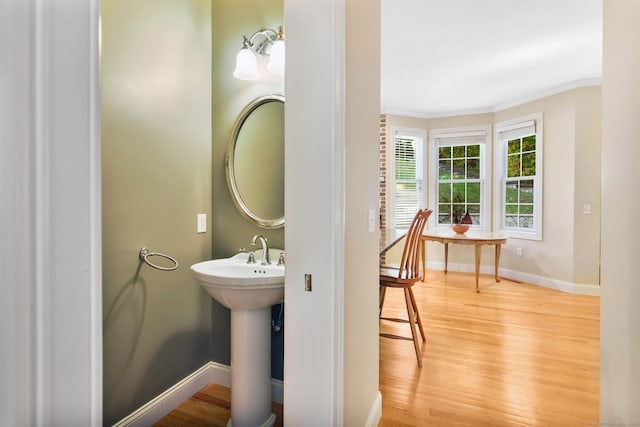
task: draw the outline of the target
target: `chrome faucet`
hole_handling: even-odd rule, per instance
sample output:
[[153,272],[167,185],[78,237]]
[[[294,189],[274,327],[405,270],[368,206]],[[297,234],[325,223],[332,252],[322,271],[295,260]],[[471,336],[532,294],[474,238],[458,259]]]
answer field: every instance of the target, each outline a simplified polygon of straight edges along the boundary
[[256,235],[252,238],[251,243],[251,245],[256,245],[256,240],[260,240],[262,247],[263,253],[261,265],[266,265],[271,264],[269,254],[269,249],[267,241],[268,240],[261,235]]
[[239,248],[239,253],[246,253],[248,254],[248,258],[246,262],[248,264],[252,264],[256,262],[255,259],[254,252],[253,250],[249,251],[242,247],[243,248]]

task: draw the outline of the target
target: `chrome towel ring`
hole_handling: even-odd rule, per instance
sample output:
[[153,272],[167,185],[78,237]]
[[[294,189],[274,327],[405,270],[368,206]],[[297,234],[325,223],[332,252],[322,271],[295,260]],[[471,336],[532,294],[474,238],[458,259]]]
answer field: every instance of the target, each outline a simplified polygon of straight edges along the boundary
[[[164,271],[172,271],[176,269],[179,265],[177,261],[172,257],[168,255],[154,252],[150,252],[145,246],[140,249],[139,255],[140,259],[150,266],[157,269]],[[155,256],[164,258],[176,264],[170,267],[165,267],[157,265],[151,262],[148,258]]]

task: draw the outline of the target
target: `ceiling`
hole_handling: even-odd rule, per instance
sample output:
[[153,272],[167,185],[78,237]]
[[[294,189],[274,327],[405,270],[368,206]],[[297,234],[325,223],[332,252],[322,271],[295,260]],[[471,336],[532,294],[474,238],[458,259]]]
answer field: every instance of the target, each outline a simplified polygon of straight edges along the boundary
[[494,111],[570,88],[600,83],[602,65],[602,0],[538,0],[529,2],[522,0],[382,0],[381,39],[381,111],[386,113],[422,117],[432,117]]

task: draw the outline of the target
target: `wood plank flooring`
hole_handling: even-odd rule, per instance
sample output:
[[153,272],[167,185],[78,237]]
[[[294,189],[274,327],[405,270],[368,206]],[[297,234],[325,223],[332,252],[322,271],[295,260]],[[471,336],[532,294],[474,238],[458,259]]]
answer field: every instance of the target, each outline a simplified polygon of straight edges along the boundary
[[[426,281],[413,287],[428,337],[421,350],[423,367],[418,369],[412,342],[380,337],[380,388],[383,398],[383,412],[380,427],[431,426],[586,426],[597,424],[599,396],[599,298],[572,295],[531,285],[512,282],[505,279],[496,284],[489,276],[480,276],[480,294],[474,293],[474,278],[472,274],[428,271]],[[187,426],[224,426],[230,416],[230,390],[211,384],[155,425],[162,427]],[[400,290],[388,289],[383,313],[387,317],[406,317],[403,295]],[[381,332],[410,336],[408,324],[381,321]],[[278,426],[282,426],[282,406],[274,405]]]
[[[425,283],[413,286],[428,340],[422,347],[422,368],[418,368],[412,342],[380,338],[380,387],[383,398],[383,415],[380,426],[559,426],[586,426],[598,420],[599,402],[599,298],[572,295],[531,285],[515,283],[504,279],[498,284],[488,276],[481,276],[479,295],[473,291],[474,279],[472,274],[434,272],[428,271]],[[407,318],[402,292],[388,289],[383,316]],[[381,321],[381,332],[410,336],[408,325],[394,322]]]
[[[218,427],[224,427],[231,416],[230,405],[231,389],[213,384],[209,384],[180,406],[162,419],[153,426],[158,427],[192,427],[196,426],[209,427],[213,426]],[[273,402],[272,409],[276,416],[276,420],[275,427],[282,427],[282,405]]]

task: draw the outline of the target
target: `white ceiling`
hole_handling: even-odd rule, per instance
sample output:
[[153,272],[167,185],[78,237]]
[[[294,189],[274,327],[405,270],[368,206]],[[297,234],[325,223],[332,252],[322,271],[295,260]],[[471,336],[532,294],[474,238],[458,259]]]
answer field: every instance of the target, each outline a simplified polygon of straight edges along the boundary
[[495,111],[510,105],[544,96],[568,88],[598,83],[601,77],[602,47],[602,0],[382,0],[381,67],[381,111],[385,113],[424,117],[429,117],[477,112]]

